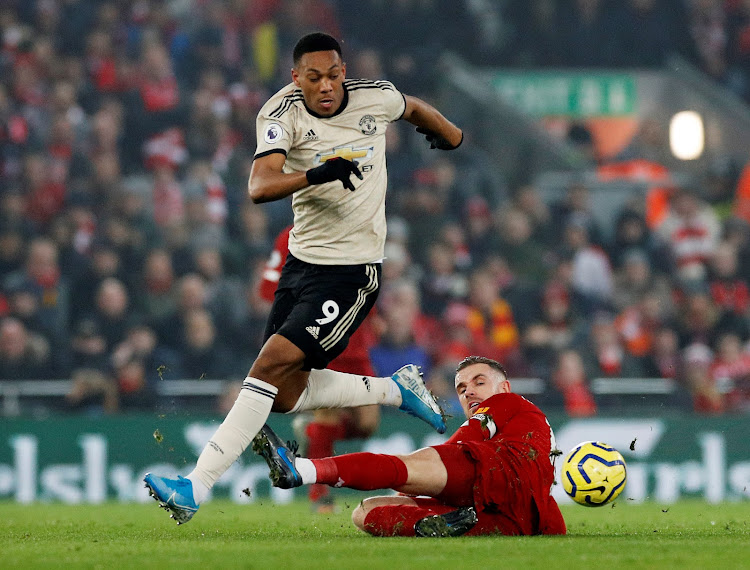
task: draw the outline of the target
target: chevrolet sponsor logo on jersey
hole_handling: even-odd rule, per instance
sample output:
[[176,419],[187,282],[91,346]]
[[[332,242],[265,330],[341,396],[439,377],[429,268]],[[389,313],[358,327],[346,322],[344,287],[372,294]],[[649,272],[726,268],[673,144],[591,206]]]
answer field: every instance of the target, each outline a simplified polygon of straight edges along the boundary
[[351,161],[356,161],[360,162],[372,158],[374,147],[354,147],[351,145],[340,145],[342,146],[335,147],[330,151],[318,153],[315,158],[315,165],[319,165],[329,160],[336,158],[344,158]]

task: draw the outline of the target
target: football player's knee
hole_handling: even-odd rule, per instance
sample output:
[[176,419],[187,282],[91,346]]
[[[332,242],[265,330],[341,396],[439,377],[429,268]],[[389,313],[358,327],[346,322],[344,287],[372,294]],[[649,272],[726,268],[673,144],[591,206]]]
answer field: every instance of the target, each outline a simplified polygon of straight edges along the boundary
[[261,353],[252,366],[250,371],[250,375],[281,388],[284,381],[288,379],[292,374],[301,370],[303,364],[303,360],[295,357],[291,357],[282,353],[275,352],[270,354]]
[[353,524],[361,530],[365,531],[365,520],[369,509],[363,505],[365,503],[360,503],[354,510],[352,513],[352,520]]

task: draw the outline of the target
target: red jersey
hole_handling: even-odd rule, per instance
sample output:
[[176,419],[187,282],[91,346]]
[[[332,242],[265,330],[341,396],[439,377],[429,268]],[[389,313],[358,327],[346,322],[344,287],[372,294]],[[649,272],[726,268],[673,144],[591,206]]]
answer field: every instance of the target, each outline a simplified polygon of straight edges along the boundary
[[[375,376],[369,357],[369,350],[377,341],[376,335],[372,327],[369,315],[359,328],[351,335],[349,343],[344,351],[327,366],[330,370],[370,376]],[[292,226],[288,226],[277,237],[274,243],[274,248],[264,268],[262,278],[259,287],[260,296],[266,301],[273,302],[283,267],[285,263],[289,252],[288,241]]]
[[465,422],[446,443],[460,445],[477,465],[474,492],[475,505],[489,512],[502,512],[515,521],[525,534],[559,534],[565,532],[565,525],[558,507],[550,492],[554,479],[554,471],[550,453],[555,447],[554,436],[546,417],[537,406],[517,394],[504,393],[492,396],[479,405],[470,419]]

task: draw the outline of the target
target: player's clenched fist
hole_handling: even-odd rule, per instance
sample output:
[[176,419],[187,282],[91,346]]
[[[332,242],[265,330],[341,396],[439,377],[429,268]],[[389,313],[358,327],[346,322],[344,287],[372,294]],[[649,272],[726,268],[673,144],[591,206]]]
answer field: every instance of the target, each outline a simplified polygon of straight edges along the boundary
[[438,134],[422,127],[417,127],[416,131],[421,134],[425,135],[425,137],[430,144],[430,149],[453,150],[459,147],[463,141],[463,132],[459,144],[453,145],[447,140]]
[[314,185],[340,180],[345,188],[354,191],[355,187],[350,178],[351,174],[356,175],[361,181],[363,177],[356,163],[341,157],[337,157],[326,161],[320,166],[310,169],[305,173],[309,184]]

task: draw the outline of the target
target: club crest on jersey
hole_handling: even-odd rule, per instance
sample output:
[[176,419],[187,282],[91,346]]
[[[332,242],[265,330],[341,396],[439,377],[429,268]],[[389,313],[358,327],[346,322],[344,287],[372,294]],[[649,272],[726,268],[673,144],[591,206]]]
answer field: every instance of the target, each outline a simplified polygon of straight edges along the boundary
[[372,115],[366,114],[360,119],[359,124],[360,129],[363,134],[368,135],[372,135],[376,133],[377,127],[376,120]]
[[315,158],[315,164],[318,165],[334,158],[344,158],[351,161],[358,161],[358,162],[372,158],[374,147],[354,147],[351,145],[343,145],[341,146],[335,147],[331,150],[317,154]]
[[271,144],[275,143],[282,138],[283,134],[283,130],[281,126],[277,123],[270,123],[266,128],[264,135],[264,139],[266,143]]

